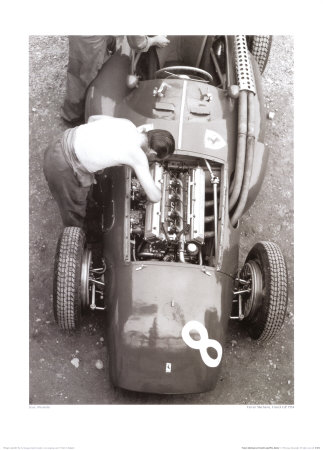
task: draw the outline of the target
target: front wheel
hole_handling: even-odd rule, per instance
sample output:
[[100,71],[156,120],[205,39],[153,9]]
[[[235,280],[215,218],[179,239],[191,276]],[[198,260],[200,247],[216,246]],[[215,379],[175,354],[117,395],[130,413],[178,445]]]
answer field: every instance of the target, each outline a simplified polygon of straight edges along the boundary
[[82,284],[82,278],[84,278],[84,265],[90,258],[89,252],[85,244],[86,242],[85,235],[82,229],[77,227],[66,227],[63,231],[58,241],[55,259],[54,270],[54,278],[53,303],[55,320],[62,329],[69,330],[74,330],[79,326],[82,311],[84,294]]
[[244,318],[242,322],[246,327],[251,337],[260,341],[270,341],[282,327],[286,313],[287,303],[288,298],[287,293],[287,271],[283,255],[278,245],[271,242],[259,242],[252,248],[247,257],[245,264],[242,269],[240,276],[249,287],[249,294],[243,294],[243,312]]

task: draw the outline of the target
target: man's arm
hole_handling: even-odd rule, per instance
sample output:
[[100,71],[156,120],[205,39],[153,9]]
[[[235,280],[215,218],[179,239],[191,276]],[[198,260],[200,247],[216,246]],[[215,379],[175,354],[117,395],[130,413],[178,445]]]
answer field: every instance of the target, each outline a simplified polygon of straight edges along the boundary
[[148,161],[144,155],[146,161],[141,161],[138,165],[138,163],[133,166],[137,177],[145,192],[148,198],[151,202],[156,203],[160,201],[161,197],[161,191],[156,185],[150,173],[149,168]]
[[164,47],[168,45],[170,41],[168,40],[166,36],[162,35],[158,35],[150,37],[146,35],[134,35],[132,36],[127,36],[127,39],[130,46],[133,50],[141,52],[147,52],[151,46]]
[[167,38],[166,35],[155,35],[157,36],[149,37],[148,38],[150,46],[155,46],[161,48],[162,48],[166,47],[169,43],[170,42]]

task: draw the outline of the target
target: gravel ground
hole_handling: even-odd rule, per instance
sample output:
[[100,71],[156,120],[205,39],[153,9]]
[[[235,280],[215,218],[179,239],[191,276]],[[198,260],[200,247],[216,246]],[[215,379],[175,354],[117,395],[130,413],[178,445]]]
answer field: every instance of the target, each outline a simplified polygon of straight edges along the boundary
[[276,404],[294,404],[293,291],[293,73],[293,38],[288,36],[275,36],[268,65],[264,75],[264,93],[267,112],[274,112],[274,118],[267,121],[266,143],[270,151],[268,168],[262,189],[254,204],[241,221],[241,265],[253,243],[262,240],[271,240],[280,245],[286,260],[289,276],[289,300],[287,316],[282,332],[272,342],[261,345],[253,341],[241,331],[237,323],[230,324],[225,347],[221,380],[214,391],[198,395],[172,396],[145,395],[113,388],[109,380],[104,317],[96,312],[86,317],[81,330],[69,335],[59,330],[54,321],[52,310],[52,286],[53,262],[57,239],[62,229],[56,205],[47,187],[42,170],[43,153],[49,141],[66,128],[59,115],[59,110],[64,97],[68,44],[66,37],[52,36],[31,36],[29,48],[30,54],[30,404],[205,404]]

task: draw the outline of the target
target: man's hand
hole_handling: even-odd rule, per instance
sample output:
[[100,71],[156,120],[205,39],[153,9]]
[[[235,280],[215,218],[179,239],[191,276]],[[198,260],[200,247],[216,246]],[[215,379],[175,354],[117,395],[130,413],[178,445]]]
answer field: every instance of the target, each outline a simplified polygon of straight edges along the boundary
[[161,195],[162,197],[161,189],[155,184],[156,189],[154,190],[156,191],[150,191],[148,194],[146,191],[146,195],[147,197],[149,202],[152,203],[156,203],[161,201]]
[[165,35],[157,35],[150,39],[152,40],[151,46],[152,45],[154,45],[160,48],[162,48],[166,47],[169,43],[170,42]]

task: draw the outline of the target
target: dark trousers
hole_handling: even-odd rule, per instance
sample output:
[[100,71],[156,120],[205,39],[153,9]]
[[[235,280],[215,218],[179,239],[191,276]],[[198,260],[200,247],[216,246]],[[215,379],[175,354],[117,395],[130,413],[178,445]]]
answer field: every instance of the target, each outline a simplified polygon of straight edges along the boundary
[[112,50],[115,45],[115,38],[112,36],[69,36],[69,58],[67,70],[66,95],[61,113],[62,117],[68,121],[72,122],[84,119],[84,111],[85,93],[90,83],[94,80],[107,57],[109,50]]
[[83,228],[87,204],[87,199],[91,186],[82,186],[75,175],[72,169],[67,162],[63,149],[62,138],[58,138],[53,143],[48,146],[44,156],[44,174],[51,192],[58,205],[64,226],[74,226]]

